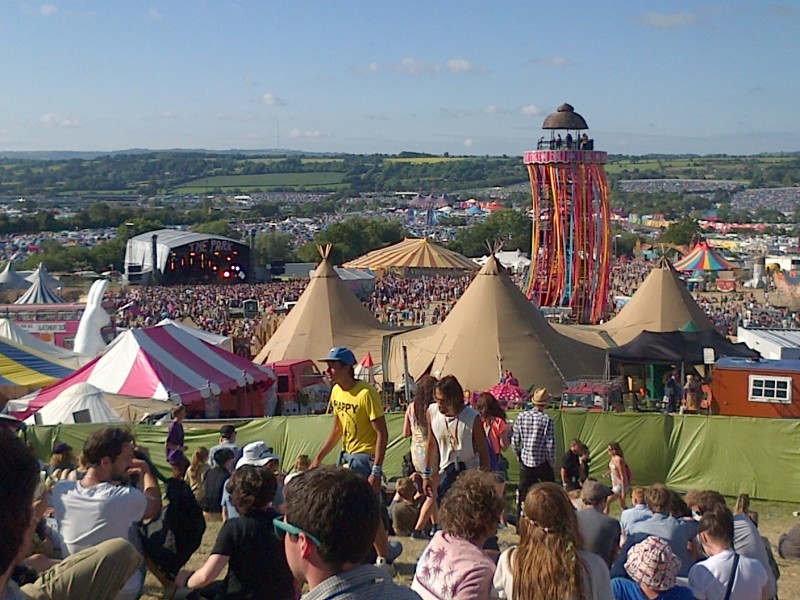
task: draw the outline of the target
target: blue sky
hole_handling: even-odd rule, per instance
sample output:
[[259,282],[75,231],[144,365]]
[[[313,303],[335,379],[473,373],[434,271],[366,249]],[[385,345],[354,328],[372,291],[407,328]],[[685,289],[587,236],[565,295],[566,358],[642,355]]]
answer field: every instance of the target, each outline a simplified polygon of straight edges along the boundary
[[52,2],[3,1],[0,12],[0,150],[119,150],[133,148],[283,149],[359,153],[412,151],[459,154],[520,154],[536,145],[544,117],[566,101],[587,119],[597,149],[628,154],[692,152],[742,154],[800,150],[800,1],[766,2],[611,1],[573,2],[461,0],[392,1],[218,0],[56,0]]

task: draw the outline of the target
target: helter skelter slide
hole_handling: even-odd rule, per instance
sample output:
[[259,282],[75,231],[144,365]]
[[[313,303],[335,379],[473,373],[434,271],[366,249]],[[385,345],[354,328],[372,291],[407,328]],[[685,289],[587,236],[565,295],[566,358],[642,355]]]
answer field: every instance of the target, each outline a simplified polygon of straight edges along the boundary
[[570,320],[575,323],[594,324],[604,319],[607,313],[611,265],[610,211],[606,176],[604,166],[608,153],[594,150],[594,141],[588,137],[586,121],[568,104],[563,104],[544,120],[542,129],[550,131],[550,139],[540,138],[536,150],[524,153],[524,160],[530,180],[533,204],[533,225],[531,265],[524,291],[529,299],[536,301],[540,307],[570,308]]

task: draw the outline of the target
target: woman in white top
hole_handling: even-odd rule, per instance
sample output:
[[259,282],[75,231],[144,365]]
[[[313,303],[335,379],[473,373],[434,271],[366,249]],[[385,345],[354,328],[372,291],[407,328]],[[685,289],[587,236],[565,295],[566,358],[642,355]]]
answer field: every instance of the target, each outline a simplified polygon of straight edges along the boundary
[[[406,410],[403,428],[403,437],[411,437],[410,451],[414,468],[421,474],[425,471],[427,464],[426,458],[429,439],[427,414],[428,408],[435,403],[434,398],[434,387],[437,382],[436,378],[429,375],[424,375],[417,382],[417,387],[413,401]],[[426,498],[420,510],[420,514],[411,537],[419,539],[426,539],[430,536],[424,533],[431,525],[435,525],[437,508],[435,497],[431,496]],[[431,473],[430,477],[438,484],[438,470]]]
[[574,509],[567,494],[561,487],[551,482],[542,482],[531,487],[525,499],[520,524],[520,544],[503,552],[500,556],[494,578],[494,597],[509,600],[614,600],[608,569],[602,558],[582,549],[583,541],[579,531]]
[[[428,408],[428,447],[426,459],[427,465],[423,473],[425,495],[436,497],[439,502],[460,473],[468,469],[480,469],[486,471],[490,470],[490,460],[487,440],[479,413],[464,402],[464,391],[455,376],[447,375],[437,382],[434,388],[435,403]],[[435,469],[439,474],[439,484],[430,477]]]

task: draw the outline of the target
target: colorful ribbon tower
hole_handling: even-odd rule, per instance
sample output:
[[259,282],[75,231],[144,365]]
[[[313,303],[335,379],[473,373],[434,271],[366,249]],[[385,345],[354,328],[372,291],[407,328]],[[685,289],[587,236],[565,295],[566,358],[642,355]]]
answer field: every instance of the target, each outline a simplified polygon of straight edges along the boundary
[[[565,143],[560,134],[547,142],[541,139],[538,150],[524,153],[524,160],[530,179],[533,204],[533,227],[531,265],[525,291],[529,299],[534,300],[542,307],[571,307],[573,323],[596,324],[607,317],[612,248],[607,182],[605,172],[606,153],[593,150],[594,143],[585,136],[579,137],[580,130],[586,128],[584,120],[567,105],[562,105],[558,113],[547,118],[543,128],[550,129],[553,137],[556,129],[576,130],[575,142],[569,132]],[[580,118],[577,128],[574,120],[552,123],[553,117]]]

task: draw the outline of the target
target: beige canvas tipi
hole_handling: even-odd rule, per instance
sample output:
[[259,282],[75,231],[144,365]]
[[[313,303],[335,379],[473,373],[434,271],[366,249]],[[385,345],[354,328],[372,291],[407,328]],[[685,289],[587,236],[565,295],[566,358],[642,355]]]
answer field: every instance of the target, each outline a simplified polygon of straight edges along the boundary
[[657,332],[666,332],[677,331],[693,324],[695,330],[708,330],[714,327],[707,315],[690,294],[680,277],[666,257],[661,257],[657,265],[648,275],[639,288],[616,316],[606,323],[596,326],[607,333],[617,345],[622,345],[632,340],[644,331]]
[[416,379],[427,372],[441,376],[451,374],[457,377],[465,389],[484,390],[498,383],[504,370],[510,370],[522,387],[545,386],[555,395],[562,390],[565,379],[581,376],[602,377],[605,365],[605,353],[601,350],[558,334],[542,315],[536,305],[530,302],[498,263],[495,257],[491,256],[443,323],[439,324],[429,338],[418,333],[397,335],[391,341],[391,378],[398,381],[404,368],[399,360],[403,344],[407,349],[410,375]]
[[330,246],[320,248],[323,260],[312,275],[309,284],[295,305],[253,361],[264,364],[287,359],[319,359],[326,356],[333,346],[349,347],[360,361],[369,351],[373,357],[381,356],[383,335],[396,330],[379,322],[355,296],[335,271],[329,258]]

